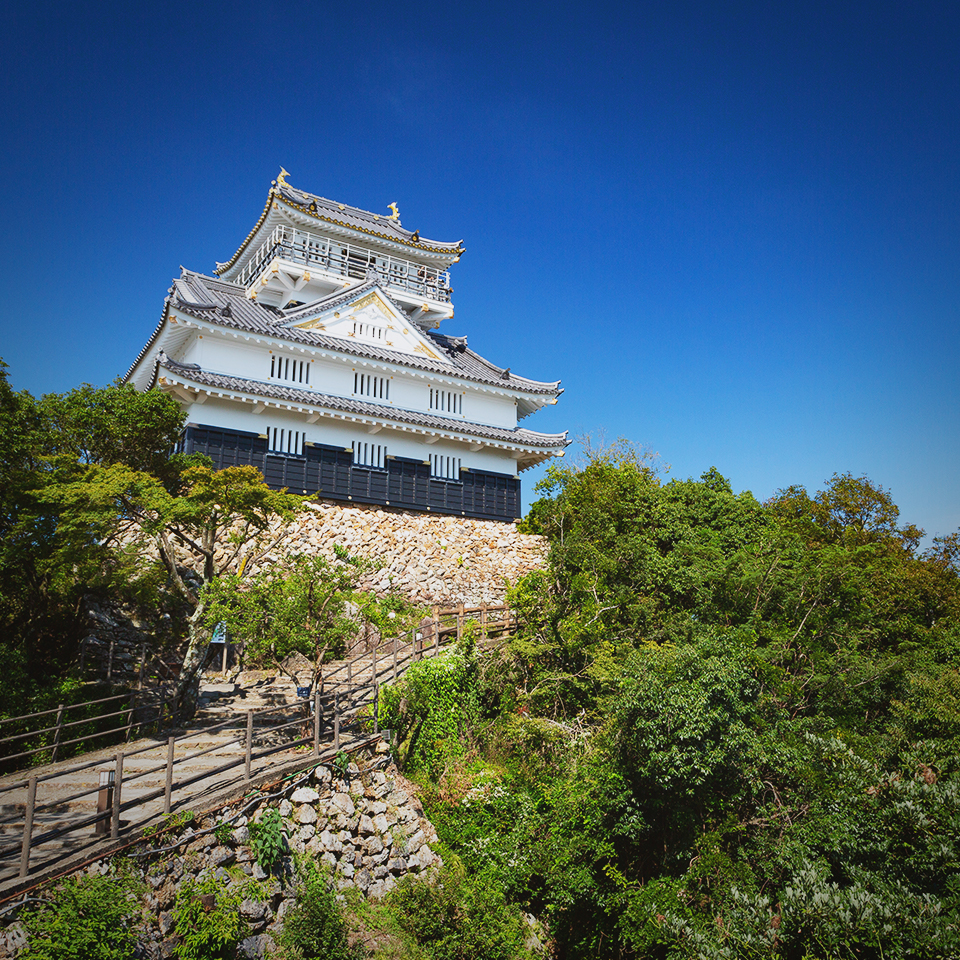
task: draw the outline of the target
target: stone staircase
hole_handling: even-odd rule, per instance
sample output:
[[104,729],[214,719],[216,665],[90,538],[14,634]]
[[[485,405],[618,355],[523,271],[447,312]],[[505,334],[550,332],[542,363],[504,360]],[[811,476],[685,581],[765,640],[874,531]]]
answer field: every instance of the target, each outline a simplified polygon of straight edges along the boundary
[[[132,742],[94,751],[77,758],[31,769],[28,776],[37,778],[29,867],[30,878],[47,875],[68,863],[78,863],[103,848],[106,841],[89,822],[96,813],[101,774],[117,773],[117,754],[123,751],[120,836],[161,820],[165,811],[164,791],[170,750],[174,749],[175,786],[171,793],[170,811],[186,810],[231,790],[242,790],[246,781],[245,761],[247,726],[252,711],[256,722],[257,749],[270,752],[256,760],[251,775],[254,780],[296,763],[308,763],[313,756],[312,744],[293,746],[293,742],[313,735],[312,700],[298,699],[293,680],[273,671],[247,671],[235,674],[206,673],[202,679],[197,711],[187,730],[167,731]],[[374,700],[373,679],[382,684],[401,674],[414,660],[434,655],[444,648],[417,649],[409,646],[400,658],[392,649],[323,665],[321,677],[321,716],[325,725],[322,750],[331,749],[333,694],[342,716],[349,717]],[[24,822],[31,788],[25,771],[0,778],[0,896],[30,882],[19,879]],[[342,729],[344,747],[365,735],[363,731]],[[77,828],[61,837],[47,838],[43,835],[69,828]],[[293,708],[298,702],[303,708],[302,714]],[[287,708],[272,716],[271,709]]]

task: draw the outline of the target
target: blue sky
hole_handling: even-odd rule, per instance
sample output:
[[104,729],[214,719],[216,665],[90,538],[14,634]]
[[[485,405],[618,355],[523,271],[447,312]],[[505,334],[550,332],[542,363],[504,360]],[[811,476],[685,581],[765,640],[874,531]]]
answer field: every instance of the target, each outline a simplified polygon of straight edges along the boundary
[[[467,252],[452,273],[457,316],[442,326],[491,359],[526,376],[564,381],[561,403],[524,423],[536,429],[626,438],[658,451],[674,476],[698,476],[712,465],[759,499],[795,482],[816,490],[835,472],[852,471],[890,489],[904,519],[941,535],[960,528],[960,7],[956,3],[690,2],[652,3],[314,4],[269,2],[68,5],[41,0],[8,9],[0,46],[7,146],[0,154],[1,261],[8,281],[0,309],[0,350],[15,386],[37,394],[108,381],[125,371],[159,320],[163,297],[180,264],[209,272],[233,253],[254,223],[281,164],[295,186],[380,213],[396,200],[405,226],[437,240],[464,240]],[[524,473],[527,501],[539,472]]]

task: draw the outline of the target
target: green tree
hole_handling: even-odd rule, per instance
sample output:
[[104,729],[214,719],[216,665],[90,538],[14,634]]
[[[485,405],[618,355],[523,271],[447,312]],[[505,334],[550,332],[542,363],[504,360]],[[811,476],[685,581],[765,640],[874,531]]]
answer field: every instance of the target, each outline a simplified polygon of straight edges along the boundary
[[202,590],[230,569],[243,554],[254,559],[270,548],[282,534],[276,522],[290,520],[302,504],[302,498],[268,489],[259,471],[250,466],[230,467],[216,472],[207,466],[187,466],[179,475],[177,492],[172,494],[158,477],[120,464],[88,466],[78,478],[49,486],[45,495],[60,507],[63,535],[81,549],[92,542],[124,548],[140,565],[146,562],[149,547],[155,549],[175,589],[192,610],[188,620],[189,638],[176,693],[186,714],[195,706],[198,676],[207,648],[208,635],[203,627],[206,602]]
[[63,484],[71,483],[95,467],[101,469],[120,458],[133,471],[148,466],[164,470],[169,481],[186,460],[168,457],[184,419],[175,402],[159,393],[146,400],[130,387],[112,386],[98,391],[88,385],[64,395],[48,395],[38,402],[26,392],[15,393],[9,386],[5,367],[0,367],[0,624],[4,629],[2,657],[5,692],[22,707],[23,697],[32,683],[58,675],[75,652],[78,636],[85,623],[84,597],[89,595],[141,599],[152,594],[155,581],[149,570],[126,561],[132,559],[113,548],[112,529],[97,518],[68,516],[57,494]]

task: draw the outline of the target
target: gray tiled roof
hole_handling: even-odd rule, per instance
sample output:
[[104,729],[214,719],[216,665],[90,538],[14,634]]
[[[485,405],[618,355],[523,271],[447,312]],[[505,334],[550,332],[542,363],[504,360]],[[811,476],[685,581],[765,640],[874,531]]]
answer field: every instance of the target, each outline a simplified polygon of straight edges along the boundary
[[433,414],[326,394],[319,392],[209,372],[193,364],[179,364],[162,354],[157,367],[199,386],[230,391],[313,407],[321,408],[419,426],[434,431],[442,431],[543,450],[561,448],[568,446],[567,434],[544,434],[521,428],[509,429],[439,416]]
[[[244,288],[236,284],[185,270],[171,289],[170,305],[187,315],[227,328],[267,335],[296,344],[322,348],[349,355],[387,362],[442,375],[459,377],[474,382],[535,395],[557,396],[561,391],[558,382],[540,382],[517,376],[494,365],[467,347],[465,338],[450,337],[431,331],[425,331],[442,358],[437,360],[368,344],[360,344],[314,331],[288,326],[291,320],[325,309],[344,299],[351,299],[377,285],[374,281],[365,281],[349,291],[336,292],[328,298],[287,313],[260,304],[246,297]],[[150,344],[127,373],[128,377]],[[159,327],[150,342],[159,334]]]
[[272,186],[268,194],[266,205],[257,222],[238,249],[228,261],[217,264],[215,272],[220,275],[228,272],[237,264],[275,208],[275,201],[280,200],[295,208],[304,215],[339,226],[404,245],[427,254],[438,254],[452,261],[458,259],[463,252],[462,241],[453,243],[421,239],[418,231],[408,231],[396,220],[323,198],[292,187],[284,181],[285,172]]
[[297,189],[285,183],[281,183],[276,188],[276,193],[280,198],[309,212],[323,219],[366,232],[370,232],[408,244],[419,245],[427,248],[455,252],[459,250],[461,241],[455,242],[443,242],[419,238],[418,232],[415,240],[415,231],[405,229],[400,223],[399,219],[391,219],[390,215],[381,215],[343,204]]

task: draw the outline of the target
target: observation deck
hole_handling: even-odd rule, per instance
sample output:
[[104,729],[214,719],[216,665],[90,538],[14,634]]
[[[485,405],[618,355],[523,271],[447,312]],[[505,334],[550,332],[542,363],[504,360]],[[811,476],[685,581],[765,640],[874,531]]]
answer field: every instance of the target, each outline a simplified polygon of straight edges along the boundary
[[425,303],[434,306],[445,316],[449,316],[452,293],[449,280],[449,271],[389,255],[344,241],[321,236],[280,223],[260,245],[234,281],[250,290],[268,287],[274,274],[279,271],[279,261],[310,269],[300,272],[303,286],[310,284],[313,292],[322,295],[345,286],[344,280],[364,281],[371,269],[376,270],[389,292],[406,305],[416,308]]

